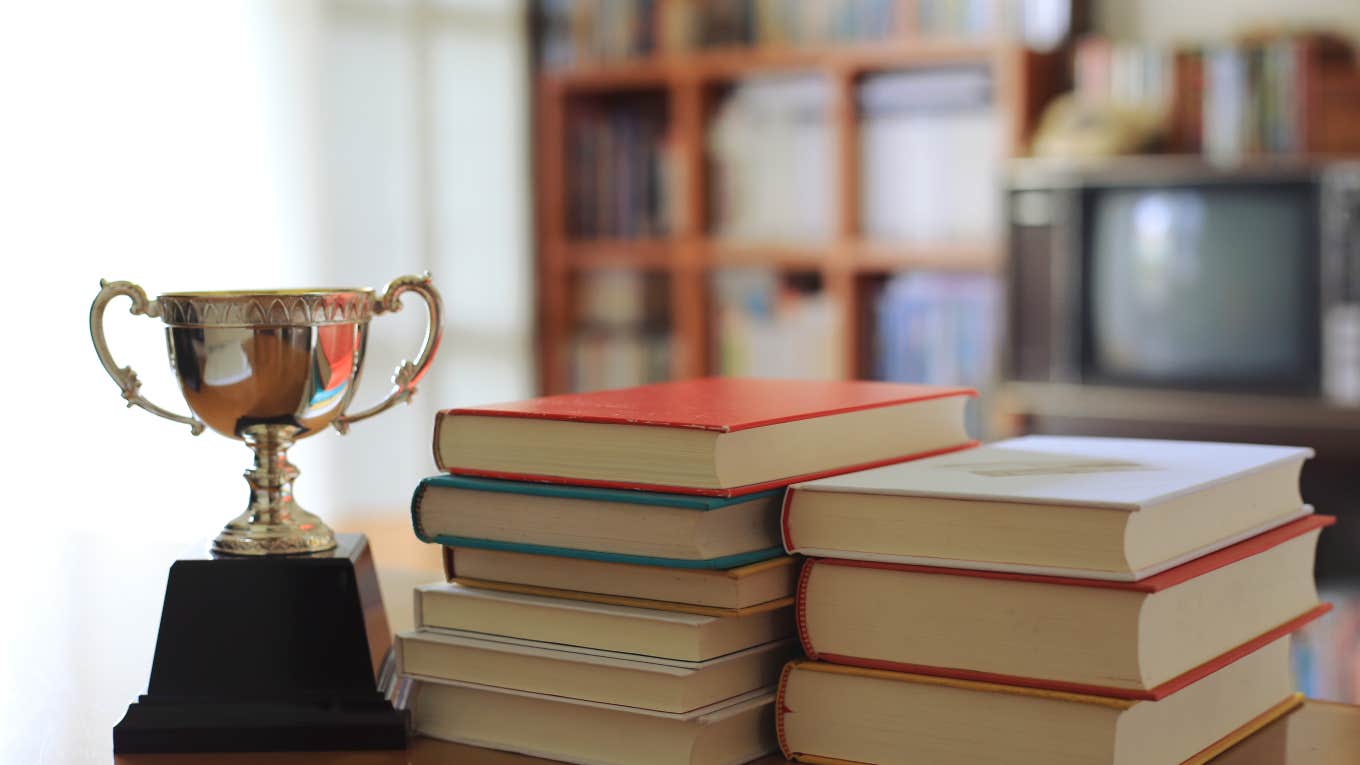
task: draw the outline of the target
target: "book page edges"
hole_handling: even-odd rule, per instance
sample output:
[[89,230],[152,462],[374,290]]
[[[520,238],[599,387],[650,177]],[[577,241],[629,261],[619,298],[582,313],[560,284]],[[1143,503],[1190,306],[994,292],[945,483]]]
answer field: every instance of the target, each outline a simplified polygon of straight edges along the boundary
[[979,441],[969,440],[961,443],[933,450],[787,477],[742,486],[723,488],[705,488],[581,478],[540,474],[530,474],[456,467],[446,468],[446,472],[463,475],[529,482],[572,484],[582,486],[689,494],[728,498],[744,496],[801,482],[879,467],[959,451],[977,446]]
[[702,661],[688,661],[559,644],[500,635],[491,635],[464,630],[425,627],[417,630],[397,634],[400,642],[422,642],[573,662],[677,676],[685,676],[753,655],[777,650],[792,644],[793,637],[764,643]]
[[715,607],[692,604],[560,589],[524,584],[501,582],[462,577],[454,577],[448,581],[467,587],[566,599],[629,607],[650,609],[717,617],[739,617],[778,609],[793,605],[794,598],[789,596],[754,605],[738,608]]
[[[962,574],[969,571],[1044,577],[1067,580],[1067,584],[1096,586],[1093,582],[1137,583],[1286,525],[1313,514],[1312,505],[1305,505],[1296,511],[1243,531],[1208,545],[1134,572],[1117,572],[1032,565],[929,557],[916,555],[894,555],[791,545],[785,531],[786,552],[791,555],[798,554],[817,559],[834,559],[935,568],[941,569],[938,573],[956,572]],[[789,514],[786,510],[781,524],[787,526]]]
[[609,604],[579,600],[572,600],[496,590],[485,590],[460,586],[456,583],[431,583],[417,586],[416,591],[418,595],[430,594],[456,598],[473,598],[543,608],[645,620],[659,621],[691,626],[709,623],[720,617]]
[[[721,577],[727,579],[739,580],[774,568],[794,565],[795,559],[786,555],[782,555],[751,563],[724,569],[696,568],[688,570],[695,575]],[[442,545],[443,565],[446,581],[452,581],[457,578],[455,563],[455,546]],[[624,567],[639,564],[605,561],[593,561],[607,565]],[[534,553],[515,553],[525,555],[534,555]]]
[[1108,686],[1099,686],[954,668],[903,663],[826,653],[817,654],[825,665],[883,673],[895,676],[886,678],[915,681],[919,678],[930,678],[960,687],[975,684],[1011,691],[1025,690],[1059,694],[1072,700],[1095,699],[1126,702],[1155,701],[1165,698],[1194,683],[1217,672],[1265,646],[1294,632],[1330,611],[1332,607],[1330,603],[1321,603],[1300,615],[1153,688],[1146,690]]
[[771,686],[759,689],[697,709],[681,713],[666,712],[533,692],[498,687],[469,682],[428,677],[419,677],[416,682],[428,684],[453,686],[587,707],[680,721],[708,724],[774,701],[775,687]]
[[1301,707],[1305,701],[1302,693],[1294,693],[1263,713],[1225,736],[1185,761],[1182,765],[1203,765],[1260,730]]
[[[1304,702],[1303,694],[1295,693],[1283,700],[1260,715],[1226,735],[1200,752],[1185,761],[1180,765],[1204,765],[1216,757],[1257,732],[1301,707]],[[869,765],[860,762],[800,753],[790,753],[784,750],[784,757],[809,765]],[[783,746],[781,738],[781,752]]]

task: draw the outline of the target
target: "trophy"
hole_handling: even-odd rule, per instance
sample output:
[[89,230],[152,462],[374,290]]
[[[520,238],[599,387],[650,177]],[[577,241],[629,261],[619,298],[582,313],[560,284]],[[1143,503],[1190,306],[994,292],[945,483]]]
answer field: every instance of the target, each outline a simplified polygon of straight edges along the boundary
[[[297,506],[292,488],[299,471],[287,460],[287,450],[294,442],[331,427],[344,434],[352,423],[372,417],[413,396],[437,349],[442,327],[442,301],[426,277],[404,276],[390,282],[379,298],[369,289],[247,291],[170,293],[149,302],[142,288],[128,281],[103,282],[90,310],[90,331],[101,363],[120,388],[127,404],[189,426],[195,436],[207,427],[227,437],[243,441],[254,451],[254,466],[244,474],[251,490],[247,510],[225,526],[212,545],[216,552],[237,555],[277,555],[318,552],[336,548],[335,536],[321,519]],[[130,313],[163,319],[170,361],[192,416],[175,414],[143,398],[135,371],[115,363],[103,335],[103,315],[109,303],[120,295],[131,299]],[[401,309],[400,297],[409,290],[424,298],[429,314],[423,345],[416,362],[403,361],[392,376],[393,387],[380,403],[354,414],[346,413],[359,380],[371,318]]]
[[[115,753],[379,749],[404,748],[408,718],[379,692],[377,674],[390,675],[390,636],[367,540],[362,534],[335,534],[317,516],[300,508],[292,495],[298,472],[286,455],[294,442],[331,427],[344,434],[349,426],[411,399],[437,350],[441,335],[442,303],[428,277],[403,276],[390,282],[379,297],[368,289],[331,289],[169,293],[150,301],[140,287],[129,282],[103,282],[90,310],[90,329],[97,355],[131,405],[188,426],[195,436],[207,428],[246,443],[254,452],[254,466],[244,473],[251,492],[245,512],[227,524],[210,547],[171,565],[148,689],[112,730]],[[103,317],[108,304],[120,295],[131,299],[130,312],[164,321],[170,362],[192,415],[177,414],[145,399],[133,369],[117,365],[104,338]],[[369,322],[376,316],[399,310],[406,291],[421,296],[429,313],[419,357],[399,363],[386,396],[371,408],[349,413],[364,359]]]

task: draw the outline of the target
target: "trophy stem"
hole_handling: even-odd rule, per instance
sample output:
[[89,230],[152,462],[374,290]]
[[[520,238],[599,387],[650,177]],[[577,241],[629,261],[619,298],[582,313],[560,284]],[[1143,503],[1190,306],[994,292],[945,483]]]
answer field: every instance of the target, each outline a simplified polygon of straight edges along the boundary
[[333,549],[336,545],[334,534],[320,518],[298,506],[293,497],[293,483],[300,471],[287,459],[287,451],[294,440],[280,433],[277,429],[265,426],[242,435],[254,452],[254,466],[243,474],[252,492],[247,510],[227,525],[214,542],[214,551],[239,555],[274,555],[318,552]]

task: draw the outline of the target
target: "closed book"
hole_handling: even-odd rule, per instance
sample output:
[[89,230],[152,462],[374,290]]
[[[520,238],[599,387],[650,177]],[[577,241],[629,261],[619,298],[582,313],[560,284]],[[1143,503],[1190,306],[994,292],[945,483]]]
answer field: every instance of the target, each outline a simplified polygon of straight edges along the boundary
[[1293,692],[1288,641],[1286,636],[1161,700],[1134,701],[804,661],[790,662],[781,678],[776,702],[778,739],[785,756],[800,762],[847,765],[854,763],[957,765],[1051,765],[1056,762],[1095,765],[1201,765],[1279,717],[1300,706],[1303,697]]
[[556,555],[543,555],[479,548],[445,547],[443,551],[447,579],[483,588],[498,588],[541,594],[551,588],[556,596],[589,600],[597,596],[629,599],[624,605],[682,610],[709,609],[733,612],[777,603],[781,606],[792,602],[798,574],[795,558],[784,556],[728,569],[677,568],[600,561]]
[[1330,606],[1320,603],[1313,578],[1314,553],[1320,530],[1335,520],[1325,516],[1309,516],[1140,582],[1116,582],[831,559],[809,559],[804,566],[798,594],[798,630],[808,657],[834,663],[1134,699],[1161,699],[1324,614]]
[[709,378],[594,392],[553,396],[506,404],[448,410],[437,415],[434,433],[435,460],[441,470],[465,475],[718,496],[738,496],[784,486],[792,482],[971,447],[964,428],[963,409],[972,389],[857,381],[822,381]]
[[1310,513],[1297,486],[1302,463],[1313,454],[1308,448],[1140,439],[1028,436],[941,456],[798,484],[787,490],[782,526],[787,551],[817,556],[1125,581],[1141,580]]
[[422,480],[412,498],[412,517],[416,535],[424,541],[463,547],[515,551],[649,565],[704,568],[728,568],[784,555],[778,532],[781,489],[728,498],[503,480],[444,474]]
[[738,616],[712,616],[473,588],[450,583],[425,585],[416,588],[416,626],[462,630],[668,659],[702,661],[795,635],[792,606]]
[[701,662],[679,661],[462,631],[427,628],[398,635],[397,644],[401,670],[407,677],[458,681],[666,712],[687,712],[775,684],[783,665],[798,652],[796,640],[775,641]]
[[765,689],[686,713],[666,713],[458,682],[419,681],[413,691],[412,718],[416,733],[429,737],[582,765],[740,765],[776,749],[773,715],[774,689]]

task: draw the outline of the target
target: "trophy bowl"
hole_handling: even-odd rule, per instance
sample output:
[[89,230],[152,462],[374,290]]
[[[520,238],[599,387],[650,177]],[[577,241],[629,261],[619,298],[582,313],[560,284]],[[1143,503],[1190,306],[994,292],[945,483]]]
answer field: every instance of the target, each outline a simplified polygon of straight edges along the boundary
[[[365,288],[166,293],[149,302],[143,289],[132,282],[103,282],[90,310],[90,330],[97,354],[129,405],[189,426],[195,436],[207,428],[247,444],[254,452],[254,466],[244,473],[250,489],[249,505],[214,539],[213,551],[236,555],[280,555],[323,552],[337,546],[333,531],[317,516],[302,509],[293,498],[293,483],[299,472],[287,459],[287,449],[296,441],[331,427],[344,434],[351,424],[376,415],[413,396],[438,347],[442,331],[442,300],[426,276],[403,276],[390,282],[380,296]],[[165,326],[170,363],[192,415],[178,415],[143,398],[134,370],[115,363],[103,334],[103,317],[109,302],[120,296],[131,298],[130,314],[161,318]],[[422,297],[429,314],[422,347],[416,361],[402,361],[393,375],[391,391],[373,407],[351,414],[347,412],[360,378],[370,321],[374,316],[400,310],[400,298],[408,290]]]

